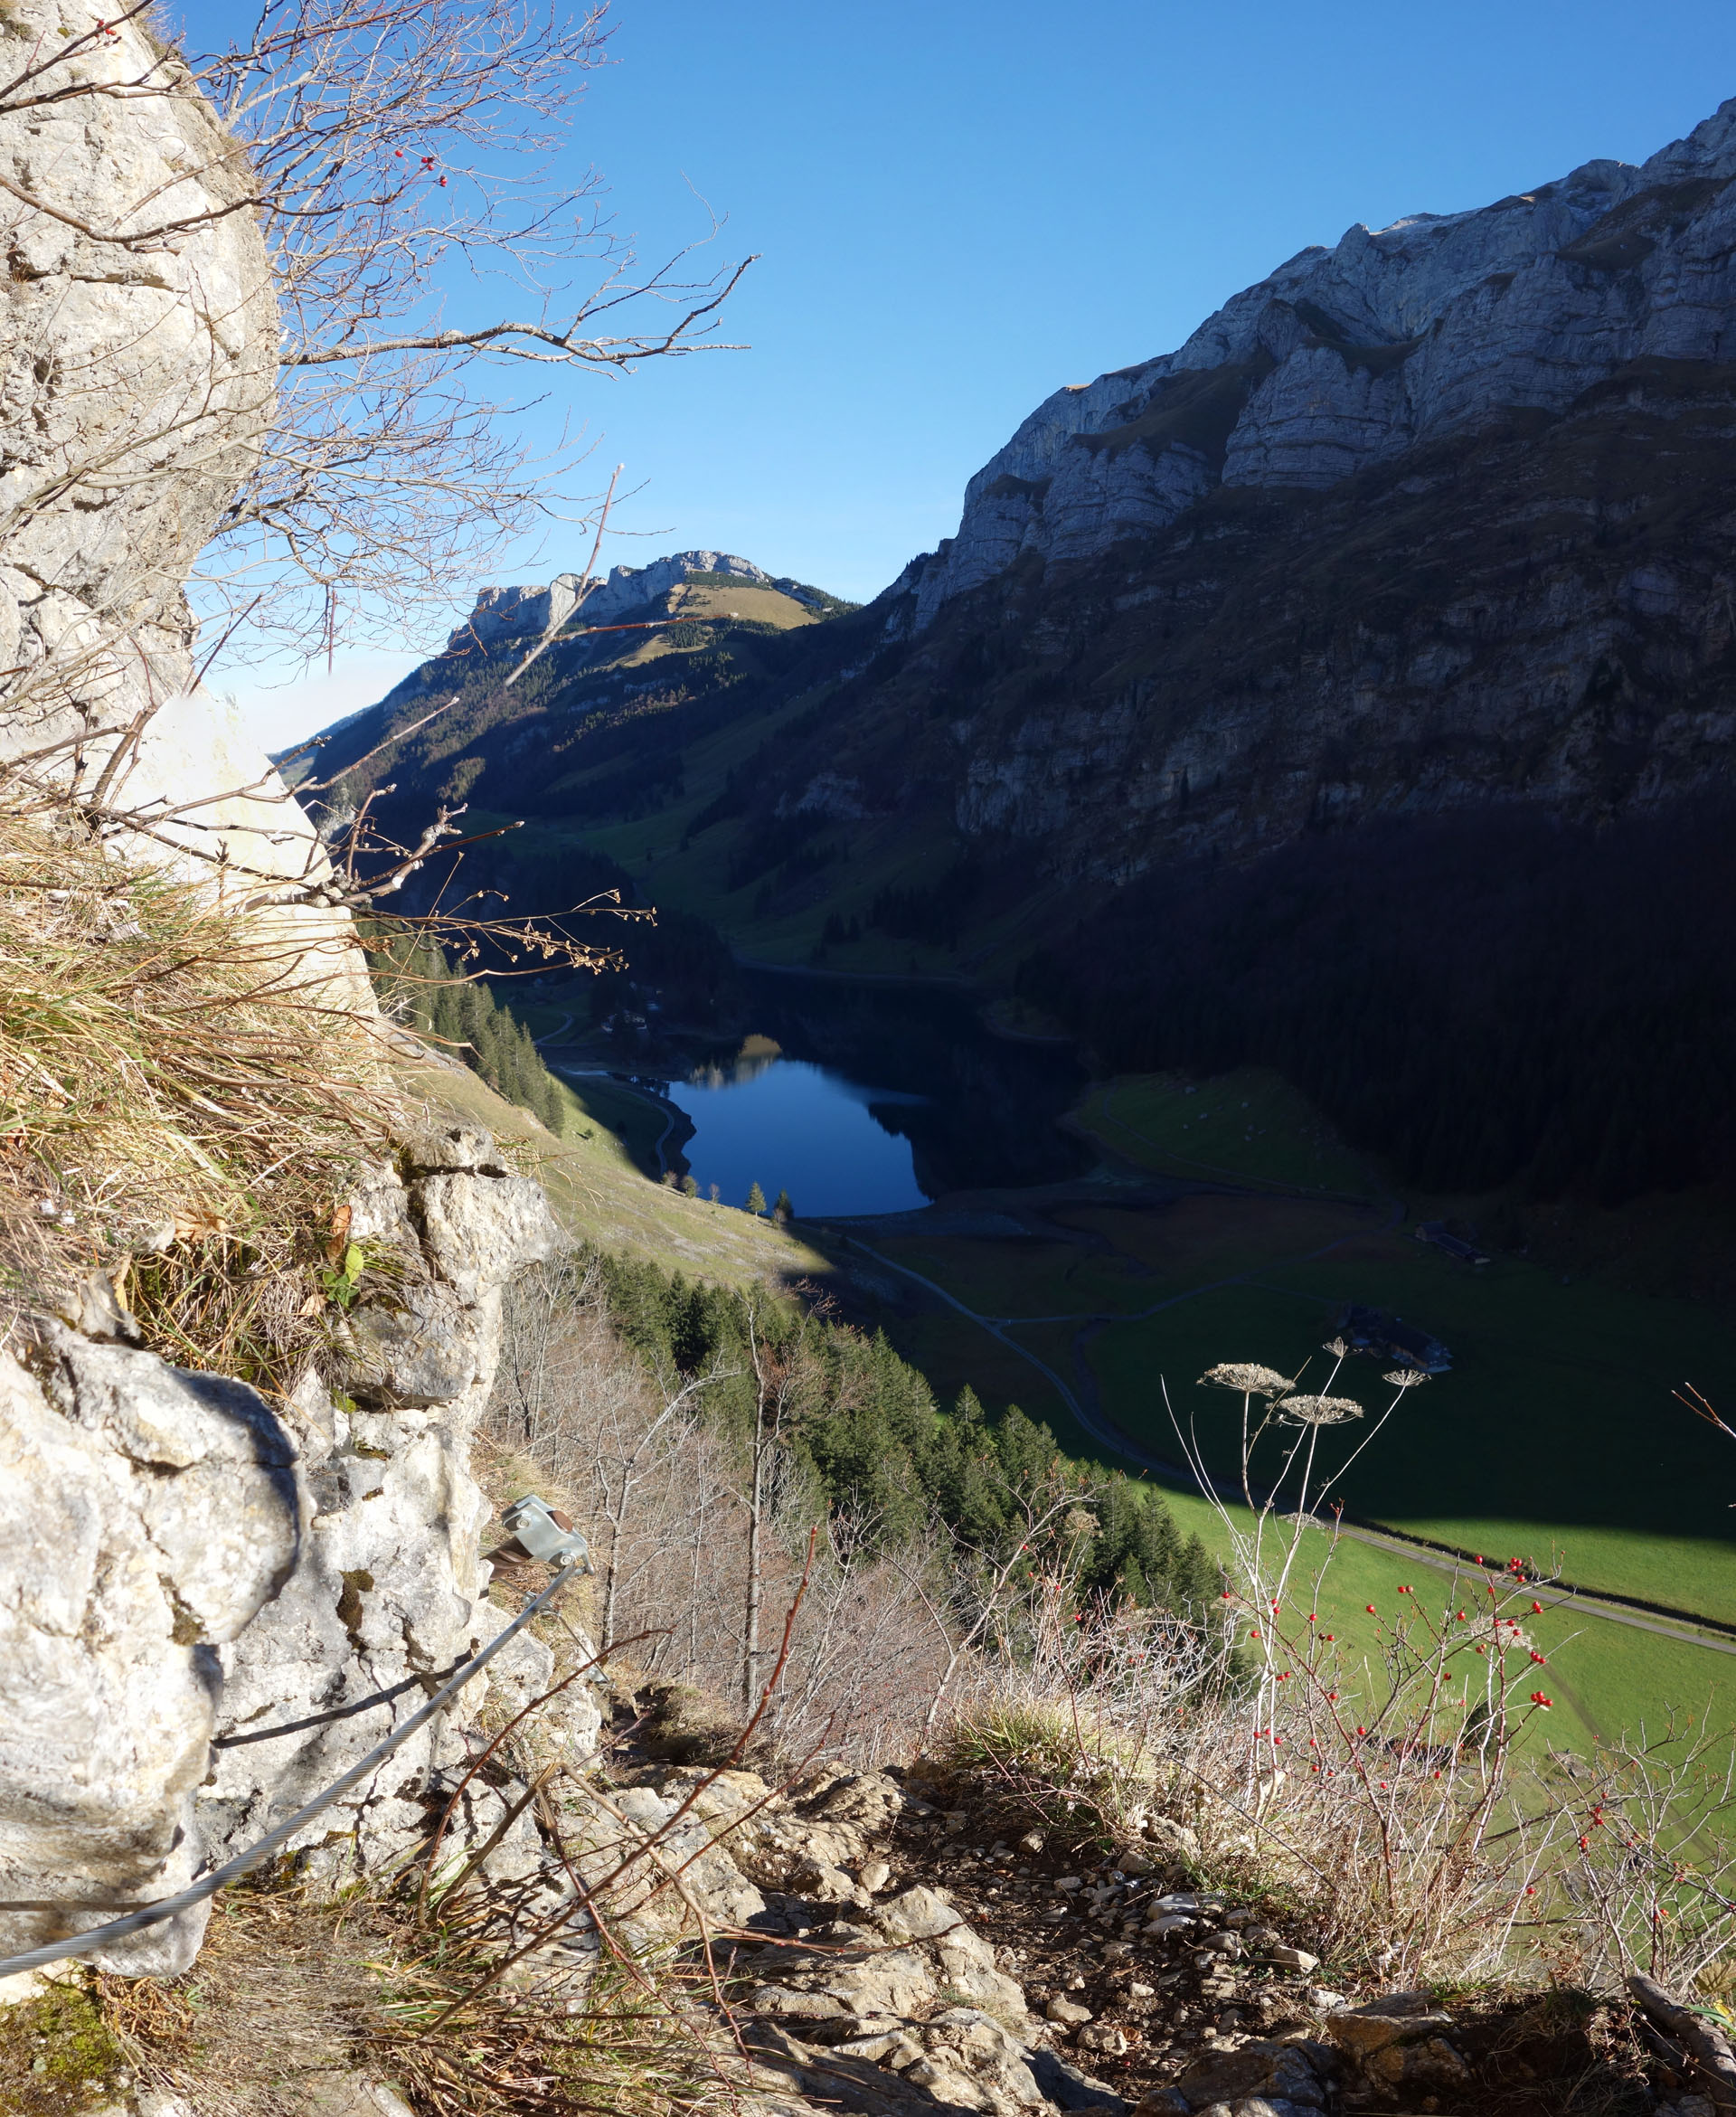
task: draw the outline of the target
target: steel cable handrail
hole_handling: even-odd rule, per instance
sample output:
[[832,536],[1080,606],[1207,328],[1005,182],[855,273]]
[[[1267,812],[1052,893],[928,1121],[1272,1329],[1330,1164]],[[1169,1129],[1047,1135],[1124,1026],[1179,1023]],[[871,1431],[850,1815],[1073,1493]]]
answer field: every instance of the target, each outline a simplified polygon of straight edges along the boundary
[[562,1568],[525,1609],[412,1715],[335,1782],[247,1850],[175,1895],[103,1925],[0,1961],[0,1979],[61,1960],[86,1956],[199,1904],[245,1874],[285,1843],[340,1795],[365,1777],[476,1674],[575,1574],[584,1569],[582,1558]]

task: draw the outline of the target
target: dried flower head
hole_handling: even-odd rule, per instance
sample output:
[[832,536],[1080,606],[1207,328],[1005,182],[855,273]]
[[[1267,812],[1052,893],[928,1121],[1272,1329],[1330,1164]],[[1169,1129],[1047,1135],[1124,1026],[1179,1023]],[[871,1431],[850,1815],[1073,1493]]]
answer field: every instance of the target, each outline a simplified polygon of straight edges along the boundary
[[1431,1378],[1425,1373],[1415,1369],[1402,1368],[1385,1374],[1382,1378],[1388,1384],[1401,1389],[1416,1386],[1428,1382]]
[[1340,1336],[1335,1337],[1324,1343],[1322,1349],[1335,1358],[1341,1359],[1348,1356],[1350,1348],[1346,1341]]
[[1309,1394],[1298,1394],[1285,1399],[1277,1405],[1278,1415],[1284,1422],[1300,1425],[1326,1426],[1363,1417],[1363,1407],[1352,1399]]
[[1270,1368],[1255,1363],[1229,1363],[1213,1366],[1199,1378],[1202,1385],[1212,1384],[1248,1394],[1258,1394],[1272,1399],[1282,1395],[1292,1387],[1290,1380]]

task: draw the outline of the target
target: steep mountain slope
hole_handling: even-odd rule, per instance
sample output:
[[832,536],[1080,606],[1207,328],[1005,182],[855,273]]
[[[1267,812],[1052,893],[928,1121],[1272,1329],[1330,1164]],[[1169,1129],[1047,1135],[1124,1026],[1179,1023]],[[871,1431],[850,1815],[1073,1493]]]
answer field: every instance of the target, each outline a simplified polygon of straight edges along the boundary
[[1736,106],[1730,105],[1639,168],[1603,160],[1482,210],[1445,216],[1419,213],[1379,232],[1354,226],[1333,250],[1310,247],[1208,318],[1179,351],[1052,396],[969,484],[959,534],[918,567],[919,621],[1029,552],[1052,560],[1096,556],[1119,539],[1165,526],[1206,493],[1223,487],[1326,489],[1433,436],[1480,423],[1496,406],[1558,411],[1623,364],[1638,359],[1717,360],[1730,351],[1731,205],[1722,194],[1736,168]]
[[[467,755],[450,784],[594,824],[676,803],[687,785],[676,738],[807,703],[727,805],[760,820],[820,813],[913,837],[1033,846],[1041,869],[1115,884],[1178,854],[1244,855],[1320,826],[1516,799],[1591,818],[1720,781],[1733,732],[1731,472],[1736,419],[1736,102],[1638,168],[1605,161],[1476,213],[1410,219],[1304,252],[1210,318],[1178,352],[1050,398],[970,483],[958,534],[917,562],[862,616],[830,624],[798,654],[694,662],[679,687],[640,695],[617,661],[609,731],[585,722],[585,770],[540,695],[491,705],[486,733],[461,711],[392,770]],[[711,693],[704,724],[621,734],[623,720],[690,703],[702,685]],[[447,661],[498,638],[502,591],[487,591]],[[560,685],[599,686],[601,642],[558,665]],[[437,663],[387,705],[423,699],[450,671]],[[610,580],[608,622],[653,583]],[[727,821],[696,799],[686,820]],[[506,751],[540,769],[502,772]],[[602,780],[605,751],[629,768]]]
[[[548,586],[484,587],[469,619],[453,631],[443,652],[417,669],[382,702],[325,730],[317,760],[321,778],[341,774],[439,705],[444,710],[429,729],[395,744],[375,770],[351,770],[348,791],[412,778],[420,792],[525,804],[547,813],[609,814],[661,802],[680,778],[679,747],[665,740],[674,709],[702,699],[717,714],[724,696],[782,671],[785,657],[767,654],[782,635],[854,607],[816,588],[769,575],[744,559],[706,550],[663,557],[638,570],[618,566],[589,593],[541,659],[514,685],[505,681],[549,627],[552,591]],[[645,786],[594,781],[600,768],[648,749],[657,761]],[[640,722],[656,723],[647,745]]]
[[[662,904],[701,913],[751,953],[862,970],[958,970],[1084,1027],[1111,1064],[1269,1063],[1295,1071],[1359,1143],[1427,1161],[1431,1182],[1567,1181],[1596,1165],[1610,1195],[1736,1167],[1710,1082],[1736,1041],[1735,934],[1717,852],[1736,799],[1736,102],[1638,168],[1605,161],[1473,213],[1416,217],[1303,253],[1210,318],[1178,352],[1049,399],[969,485],[959,531],[867,606],[775,638],[672,629],[651,683],[580,647],[524,699],[482,701],[496,665],[476,666],[462,705],[390,761],[392,778],[533,819],[514,846],[521,874],[556,877],[604,852]],[[1440,1057],[1471,1004],[1489,1025],[1467,1088]],[[1543,1149],[1570,1081],[1579,1096],[1569,1149]],[[1310,1018],[1328,981],[1338,1013],[1328,1032]],[[438,664],[396,703],[422,712]],[[1552,869],[1584,879],[1565,909]]]

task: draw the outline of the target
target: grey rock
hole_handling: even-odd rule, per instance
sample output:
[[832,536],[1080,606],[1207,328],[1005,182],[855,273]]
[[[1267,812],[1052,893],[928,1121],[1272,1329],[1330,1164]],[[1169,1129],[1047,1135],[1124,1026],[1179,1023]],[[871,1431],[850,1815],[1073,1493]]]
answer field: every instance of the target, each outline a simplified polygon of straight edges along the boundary
[[1080,2029],[1076,2039],[1082,2049],[1107,2056],[1120,2056],[1125,2054],[1128,2046],[1127,2036],[1119,2027],[1113,2024],[1095,2024]]
[[[43,1385],[0,1353],[0,1863],[8,1895],[130,1901],[169,1894],[193,1878],[194,1791],[204,1772],[221,1682],[219,1652],[277,1591],[295,1562],[301,1533],[291,1439],[252,1390],[171,1368],[149,1353],[79,1340],[57,1324],[44,1327]],[[206,1916],[197,1910],[105,1951],[97,1961],[124,1974],[173,1974],[192,1961]],[[0,1951],[9,1953],[102,1922],[96,1916],[0,1914]]]
[[1355,2059],[1363,2062],[1390,2046],[1424,2041],[1453,2027],[1452,2016],[1439,2008],[1430,1995],[1423,1992],[1393,1992],[1351,2008],[1337,2009],[1326,2017],[1326,2026],[1332,2041]]
[[968,484],[959,531],[896,584],[915,596],[919,628],[947,600],[1003,572],[1024,554],[1071,560],[1100,553],[1118,539],[1162,528],[1215,486],[1330,487],[1365,465],[1508,407],[1558,409],[1625,362],[1648,355],[1675,360],[1717,358],[1736,297],[1728,232],[1736,223],[1736,104],[1727,103],[1692,133],[1637,167],[1605,160],[1477,212],[1411,215],[1380,232],[1354,226],[1333,248],[1309,247],[1205,320],[1180,350],[1052,395]]
[[821,2020],[836,2017],[854,2018],[840,2000],[827,1993],[796,1989],[776,1985],[763,1985],[755,1989],[749,2001],[756,2013],[792,2020]]
[[1294,2046],[1260,2039],[1249,2042],[1231,2051],[1209,2052],[1187,2067],[1175,2085],[1191,2108],[1201,2109],[1220,2103],[1236,2103],[1247,2098],[1262,2096],[1319,2110],[1326,2102],[1325,2089],[1306,2056]]
[[[404,1277],[349,1315],[347,1393],[369,1409],[331,1415],[328,1441],[317,1406],[302,1405],[303,1430],[317,1434],[310,1479],[311,1518],[302,1561],[286,1589],[225,1655],[224,1734],[248,1734],[348,1706],[360,1709],[300,1735],[223,1748],[200,1796],[203,1831],[212,1847],[233,1850],[350,1768],[422,1694],[424,1680],[450,1670],[503,1630],[509,1613],[489,1605],[478,1544],[486,1507],[469,1469],[469,1433],[487,1395],[498,1351],[500,1292],[514,1272],[552,1250],[559,1233],[536,1187],[500,1174],[492,1139],[470,1124],[426,1129],[410,1159],[466,1162],[402,1186],[391,1169],[375,1169],[353,1193],[351,1233],[410,1247]],[[309,1827],[304,1857],[321,1871],[370,1867],[403,1851],[427,1826],[420,1790],[465,1754],[461,1729],[494,1691],[508,1717],[549,1687],[553,1660],[546,1647],[523,1634],[463,1696],[459,1715],[422,1729],[367,1783]],[[548,1707],[544,1725],[575,1762],[590,1753],[601,1718],[594,1687],[580,1680]],[[504,1846],[490,1864],[500,1868],[517,1856]],[[531,1840],[521,1832],[513,1841],[528,1860]]]
[[1238,2099],[1232,2103],[1215,2103],[1200,2113],[1200,2117],[1306,2117],[1303,2107],[1283,2098],[1255,2095]]
[[963,1926],[961,1914],[945,1894],[920,1884],[875,1906],[875,1918],[890,1936],[905,1939],[929,1939]]
[[464,1120],[439,1120],[409,1129],[401,1144],[401,1157],[407,1172],[414,1177],[443,1173],[478,1173],[503,1178],[507,1173],[491,1135],[479,1125]]
[[1197,1865],[1203,1857],[1197,1835],[1190,1827],[1173,1819],[1159,1815],[1146,1817],[1144,1827],[1146,1835],[1160,1847],[1191,1865]]
[[1117,2117],[1124,2117],[1133,2106],[1110,2086],[1090,2076],[1052,2050],[1041,2048],[1027,2051],[1026,2059],[1036,2084],[1045,2099],[1066,2112],[1101,2108],[1110,2111]]
[[327,2075],[298,2088],[294,2105],[297,2117],[414,2117],[410,2108],[393,2087],[354,2074]]
[[1469,2084],[1472,2073],[1460,2053],[1442,2036],[1433,2034],[1389,2044],[1363,2056],[1363,2073],[1392,2090],[1411,2090],[1420,2094],[1459,2091]]
[[383,1299],[359,1309],[349,1318],[348,1333],[354,1365],[347,1377],[351,1394],[370,1404],[396,1409],[424,1409],[454,1402],[478,1389],[488,1364],[486,1325],[450,1287],[436,1283],[413,1284]]
[[1057,1997],[1048,2001],[1043,2009],[1045,2018],[1052,2022],[1067,2025],[1087,2024],[1093,2018],[1091,2009],[1064,1997]]

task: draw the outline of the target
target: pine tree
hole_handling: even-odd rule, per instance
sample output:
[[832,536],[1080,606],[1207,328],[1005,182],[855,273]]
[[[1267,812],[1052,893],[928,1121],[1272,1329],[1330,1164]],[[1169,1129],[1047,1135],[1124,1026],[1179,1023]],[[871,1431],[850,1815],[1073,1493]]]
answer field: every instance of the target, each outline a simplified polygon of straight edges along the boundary
[[772,1208],[773,1216],[780,1224],[788,1221],[793,1215],[793,1205],[787,1188],[781,1188]]
[[766,1210],[766,1200],[760,1185],[756,1180],[751,1183],[745,1207],[748,1212],[757,1216],[763,1215]]

